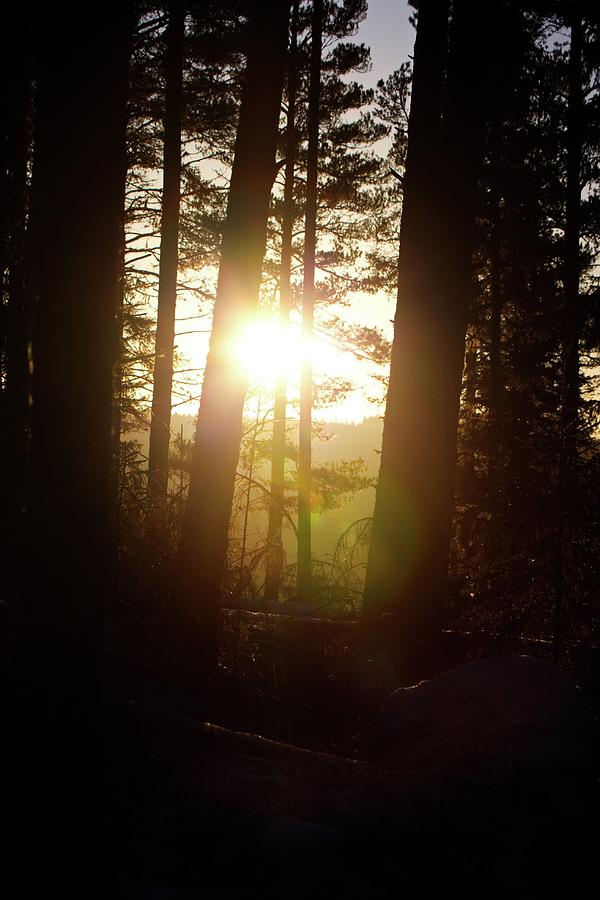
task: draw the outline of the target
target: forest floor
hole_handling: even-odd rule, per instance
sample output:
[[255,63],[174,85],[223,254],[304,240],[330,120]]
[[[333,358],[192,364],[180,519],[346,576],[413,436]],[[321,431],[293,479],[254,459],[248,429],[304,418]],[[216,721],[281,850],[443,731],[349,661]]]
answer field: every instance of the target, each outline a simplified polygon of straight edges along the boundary
[[[301,625],[278,632],[274,622],[267,632],[250,617],[240,639],[230,620],[219,676],[196,712],[193,693],[173,703],[173,694],[159,693],[141,644],[136,666],[118,669],[125,657],[114,640],[103,717],[105,747],[100,878],[101,896],[118,900],[176,900],[180,898],[329,897],[360,898],[435,898],[454,890],[463,897],[586,898],[597,879],[597,824],[600,819],[600,795],[596,780],[587,773],[572,771],[530,773],[524,778],[495,783],[475,777],[386,770],[353,758],[352,736],[363,727],[393,685],[384,665],[365,666],[348,648],[348,633],[341,624],[331,633]],[[207,727],[205,719],[226,727]]]
[[[153,628],[138,622],[108,622],[98,782],[94,760],[85,760],[98,793],[99,833],[81,835],[80,846],[94,857],[94,890],[75,891],[74,896],[97,896],[105,900],[202,900],[234,898],[410,898],[427,900],[455,893],[464,898],[588,898],[598,879],[597,846],[600,794],[595,773],[571,769],[529,771],[522,777],[495,781],[466,772],[387,770],[357,758],[352,737],[363,729],[394,685],[394,675],[382,657],[366,662],[353,648],[352,623],[265,622],[254,616],[226,617],[223,651],[217,676],[201,694],[166,679]],[[15,764],[6,733],[2,766],[9,795],[5,815],[21,848],[16,869],[38,869],[36,883],[51,885],[71,864],[75,850],[64,846],[63,834],[51,835],[62,796],[60,779],[72,780],[67,770],[49,791],[44,747],[51,748],[55,736],[25,713],[17,720],[28,730],[16,745],[33,751]],[[80,822],[76,806],[68,836],[76,837]],[[38,896],[21,890],[9,896]],[[47,854],[37,849],[47,840]],[[91,808],[85,797],[80,810]]]

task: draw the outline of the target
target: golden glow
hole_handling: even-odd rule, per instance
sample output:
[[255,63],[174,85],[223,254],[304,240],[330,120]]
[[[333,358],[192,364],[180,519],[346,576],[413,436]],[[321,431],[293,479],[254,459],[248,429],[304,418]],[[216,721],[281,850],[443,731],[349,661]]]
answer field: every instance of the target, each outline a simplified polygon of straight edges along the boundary
[[[288,398],[292,405],[287,414],[294,417],[293,403],[298,397],[301,370],[303,361],[309,352],[312,362],[314,383],[318,384],[333,377],[355,382],[361,374],[361,367],[354,355],[317,331],[308,345],[302,340],[300,323],[291,323],[286,331],[275,320],[260,317],[246,327],[234,345],[233,355],[237,363],[243,367],[253,389],[272,391],[276,380],[280,375],[285,374],[288,382]],[[362,391],[358,387],[329,407],[314,408],[314,416],[322,420],[341,421],[357,423],[373,413],[373,406],[366,400]]]
[[267,320],[257,320],[249,325],[242,333],[235,348],[236,359],[246,371],[250,382],[257,385],[266,385],[285,373],[291,379],[300,371],[303,356],[301,336],[292,328],[284,329],[276,322]]
[[[255,320],[248,322],[233,340],[229,353],[230,364],[244,370],[248,378],[250,390],[248,404],[252,404],[252,398],[263,394],[262,407],[273,392],[278,374],[286,373],[288,385],[288,417],[297,417],[300,376],[303,354],[299,313],[294,310],[288,330],[281,330],[276,312],[261,310]],[[312,359],[315,393],[330,379],[341,379],[352,383],[355,389],[324,408],[315,396],[313,413],[315,420],[359,423],[366,417],[382,415],[382,399],[369,399],[383,394],[383,386],[372,379],[381,376],[381,368],[355,355],[334,333],[326,331],[317,318],[314,337],[309,348]],[[176,345],[182,360],[182,374],[177,373],[173,393],[173,407],[179,413],[196,416],[204,367],[209,346],[210,322],[199,328],[193,321],[197,316],[197,302],[194,296],[183,293],[178,298],[178,313],[181,317],[180,333],[176,335]],[[340,315],[348,324],[384,324],[391,337],[390,300],[382,295],[353,297],[352,307],[332,308],[329,312]]]

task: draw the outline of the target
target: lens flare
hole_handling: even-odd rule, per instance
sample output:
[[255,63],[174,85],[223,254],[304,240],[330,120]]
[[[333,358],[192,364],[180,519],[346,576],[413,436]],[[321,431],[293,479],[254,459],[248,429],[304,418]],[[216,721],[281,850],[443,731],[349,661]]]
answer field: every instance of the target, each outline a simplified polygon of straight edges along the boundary
[[[317,331],[309,342],[303,340],[300,322],[293,322],[285,329],[276,320],[259,317],[244,328],[233,345],[232,356],[234,363],[243,370],[252,388],[272,391],[278,378],[285,374],[288,385],[288,398],[293,402],[298,395],[302,365],[308,356],[311,360],[315,384],[321,384],[329,378],[343,378],[351,381],[356,377],[357,363],[353,355],[324,335]],[[359,389],[342,397],[333,405],[318,408],[319,419],[359,423],[370,413],[367,402]]]
[[244,368],[251,382],[260,383],[272,381],[284,374],[291,376],[300,370],[303,357],[302,342],[298,333],[291,328],[285,329],[276,322],[258,321],[249,325],[240,336],[235,349],[235,355],[239,364]]

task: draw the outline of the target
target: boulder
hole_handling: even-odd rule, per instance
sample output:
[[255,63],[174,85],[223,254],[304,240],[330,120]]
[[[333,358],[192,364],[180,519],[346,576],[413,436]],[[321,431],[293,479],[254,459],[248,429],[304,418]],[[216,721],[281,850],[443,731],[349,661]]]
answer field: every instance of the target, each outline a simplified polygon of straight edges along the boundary
[[344,861],[345,839],[344,834],[336,828],[317,822],[291,817],[276,817],[267,822],[258,837],[253,859],[259,871],[266,879],[262,886],[280,886],[276,891],[267,891],[267,896],[278,896],[305,897],[318,881],[320,889],[338,884],[344,875]]
[[135,894],[135,900],[195,900],[196,894],[192,893],[191,889],[185,887],[163,884],[150,886]]
[[291,816],[273,817],[266,823],[259,837],[259,849],[264,855],[277,864],[288,861],[310,858],[326,858],[340,849],[344,843],[344,835],[336,828],[318,822],[305,820]]
[[390,769],[431,773],[478,774],[498,778],[567,769],[591,770],[594,761],[598,724],[575,685],[550,662],[528,656],[499,656],[469,663],[444,673],[441,677],[425,680],[414,686],[394,691],[369,726],[355,740],[356,749],[367,760]]

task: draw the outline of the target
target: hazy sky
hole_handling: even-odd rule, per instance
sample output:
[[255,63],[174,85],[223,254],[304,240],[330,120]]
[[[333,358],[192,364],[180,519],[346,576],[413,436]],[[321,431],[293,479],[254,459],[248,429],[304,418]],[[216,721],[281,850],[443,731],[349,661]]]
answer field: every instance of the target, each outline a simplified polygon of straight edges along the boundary
[[362,78],[365,84],[373,88],[378,79],[387,76],[411,55],[414,45],[415,31],[409,23],[409,9],[407,0],[369,0],[367,18],[361,25],[355,40],[359,40],[370,46],[373,64],[373,70]]
[[[407,0],[369,0],[367,17],[352,40],[363,42],[371,48],[372,72],[354,77],[370,87],[375,87],[377,80],[386,77],[412,55],[415,33],[409,22],[409,9]],[[366,402],[364,391],[370,396],[376,390],[367,372],[377,370],[372,364],[358,362],[352,354],[343,351],[317,335],[313,362],[316,376],[327,374],[355,380],[364,387],[353,392],[341,405],[326,411],[321,411],[319,417],[344,421],[358,421],[364,416],[376,414],[380,411]],[[390,297],[381,293],[375,296],[355,296],[351,306],[341,312],[348,323],[381,327],[391,338],[391,326],[395,305],[395,295]],[[190,324],[184,321],[180,327],[184,334],[177,338],[177,345],[186,358],[193,361],[193,366],[202,366],[208,343],[207,334],[184,335]],[[268,331],[262,336],[255,334],[251,339],[258,370],[262,361],[272,358],[273,337]],[[190,403],[176,407],[176,411],[194,415],[198,405],[196,399]],[[184,298],[180,296],[178,311],[181,316],[188,314]],[[290,371],[289,376],[292,384],[299,373],[299,366],[294,365],[295,375]],[[190,312],[195,309],[196,301],[189,299]],[[188,391],[196,396],[199,390],[197,386]],[[182,385],[183,397],[188,393],[187,388]],[[207,323],[196,327],[207,329]],[[194,375],[189,375],[192,381],[197,380]],[[181,402],[182,396],[173,399]],[[290,350],[290,357],[297,355]]]

